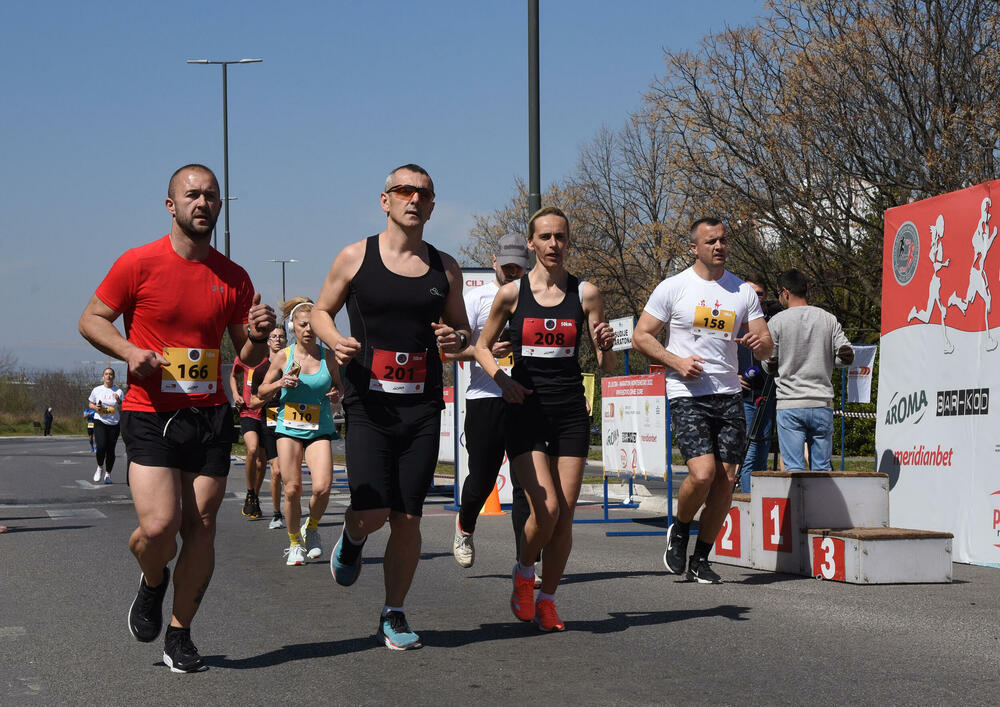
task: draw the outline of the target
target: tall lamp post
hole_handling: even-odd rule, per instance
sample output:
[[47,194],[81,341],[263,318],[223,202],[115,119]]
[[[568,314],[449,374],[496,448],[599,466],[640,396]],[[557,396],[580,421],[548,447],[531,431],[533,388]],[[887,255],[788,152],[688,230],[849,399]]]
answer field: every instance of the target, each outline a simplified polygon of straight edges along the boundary
[[286,301],[285,286],[285,265],[288,263],[292,263],[299,262],[295,259],[271,259],[267,262],[281,263],[282,281],[282,302]]
[[224,205],[225,209],[224,226],[224,253],[227,259],[230,255],[229,199],[228,131],[227,84],[227,66],[233,64],[260,63],[263,59],[222,60],[210,60],[206,59],[192,60],[187,60],[187,64],[214,64],[222,66],[223,127],[224,177]]

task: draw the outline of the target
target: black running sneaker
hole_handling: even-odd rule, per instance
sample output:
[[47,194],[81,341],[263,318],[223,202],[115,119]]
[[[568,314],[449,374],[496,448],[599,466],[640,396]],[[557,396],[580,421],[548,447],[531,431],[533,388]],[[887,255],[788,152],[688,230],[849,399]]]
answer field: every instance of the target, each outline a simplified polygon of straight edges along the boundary
[[163,657],[164,663],[175,673],[188,673],[206,670],[208,669],[190,638],[190,629],[182,629],[171,626],[167,628]]
[[713,570],[707,558],[691,555],[687,576],[689,580],[695,580],[699,583],[708,584],[717,584],[722,583],[721,577]]
[[248,516],[249,518],[254,519],[260,519],[262,516],[262,512],[260,507],[259,498],[255,492],[252,499],[250,513]]
[[158,587],[150,588],[145,582],[144,575],[140,575],[139,589],[129,611],[128,624],[130,633],[140,642],[151,642],[157,638],[162,628],[162,603],[169,583],[170,573],[169,568],[164,568],[163,580]]
[[689,538],[689,536],[674,531],[675,525],[673,523],[668,529],[668,542],[663,557],[664,564],[669,571],[675,574],[679,575],[684,573],[686,565],[686,555]]
[[248,489],[245,499],[241,512],[244,517],[252,517],[253,509],[253,505],[254,495],[253,491],[249,490]]

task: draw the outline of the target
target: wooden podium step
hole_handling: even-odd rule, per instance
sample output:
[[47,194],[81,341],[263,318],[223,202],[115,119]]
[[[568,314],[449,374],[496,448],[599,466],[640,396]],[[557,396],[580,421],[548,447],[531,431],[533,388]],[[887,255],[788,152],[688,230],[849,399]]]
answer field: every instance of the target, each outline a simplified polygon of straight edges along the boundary
[[746,567],[750,567],[751,537],[751,523],[750,519],[751,499],[751,494],[734,493],[732,499],[732,506],[724,521],[723,526],[717,536],[709,557],[710,561],[717,561],[724,564]]
[[758,471],[751,474],[751,502],[750,515],[752,540],[749,561],[753,568],[809,575],[811,567],[802,532],[805,528],[887,527],[889,523],[888,475],[879,473],[867,472],[858,473],[823,471],[786,472]]
[[808,529],[804,531],[812,576],[816,578],[858,584],[937,583],[948,583],[952,581],[952,533],[884,527],[856,527],[844,529]]

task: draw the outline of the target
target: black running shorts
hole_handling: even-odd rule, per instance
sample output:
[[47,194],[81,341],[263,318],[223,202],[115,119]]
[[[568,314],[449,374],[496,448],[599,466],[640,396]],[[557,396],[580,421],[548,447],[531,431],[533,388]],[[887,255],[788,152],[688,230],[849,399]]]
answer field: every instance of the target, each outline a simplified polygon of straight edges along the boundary
[[348,430],[345,441],[348,480],[351,493],[351,507],[359,511],[385,508],[415,516],[421,516],[423,504],[431,485],[438,458],[441,415],[439,407],[432,403],[409,406],[389,407],[358,402],[344,406]]
[[685,462],[692,458],[712,454],[724,463],[738,463],[744,459],[746,440],[746,424],[742,396],[738,393],[675,398],[669,401],[671,420],[671,436],[679,448]]
[[587,457],[590,443],[590,417],[587,412],[585,399],[581,392],[580,396],[558,404],[546,405],[538,396],[528,395],[523,404],[510,404],[506,420],[506,438],[509,457],[513,459],[527,452],[539,451],[554,457]]
[[259,447],[264,451],[266,460],[274,459],[277,455],[276,440],[274,432],[274,428],[268,428],[264,421],[250,417],[240,416],[240,430],[245,439],[247,432],[253,432],[257,434]]
[[166,412],[122,411],[121,430],[129,462],[146,466],[176,468],[183,472],[224,478],[229,472],[232,445],[237,437],[230,404],[202,408],[188,408]]

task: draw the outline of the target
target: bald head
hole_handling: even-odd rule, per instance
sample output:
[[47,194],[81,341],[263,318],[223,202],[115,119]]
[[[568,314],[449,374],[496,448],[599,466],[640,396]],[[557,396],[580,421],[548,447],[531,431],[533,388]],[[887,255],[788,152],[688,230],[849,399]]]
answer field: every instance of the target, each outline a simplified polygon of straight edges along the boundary
[[205,165],[197,163],[192,163],[181,167],[172,174],[168,183],[168,192],[167,197],[171,199],[175,199],[176,184],[182,179],[184,175],[191,171],[197,171],[205,173],[211,176],[218,186],[218,180],[213,171]]

